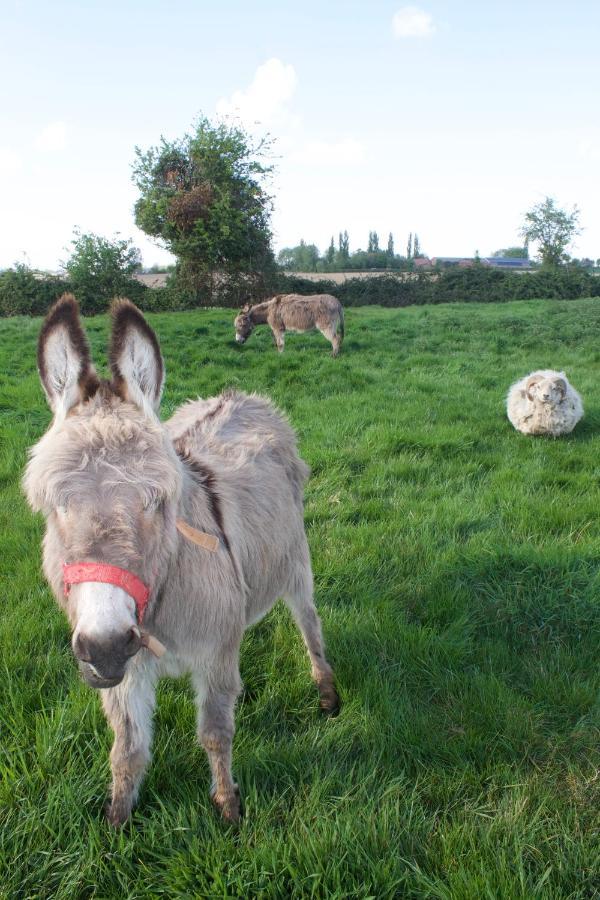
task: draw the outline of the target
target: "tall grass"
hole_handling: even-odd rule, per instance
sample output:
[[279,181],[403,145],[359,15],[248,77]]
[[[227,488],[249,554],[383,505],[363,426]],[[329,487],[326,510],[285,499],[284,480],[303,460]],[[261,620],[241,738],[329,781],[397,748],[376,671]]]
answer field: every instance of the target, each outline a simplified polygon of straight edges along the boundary
[[[344,706],[338,719],[321,719],[302,644],[285,609],[278,608],[244,638],[241,666],[245,689],[237,710],[234,767],[246,810],[240,828],[225,827],[214,814],[208,796],[208,766],[195,738],[193,697],[186,679],[160,685],[154,759],[131,824],[115,833],[102,820],[111,738],[96,694],[79,682],[69,647],[69,631],[40,574],[41,521],[30,514],[18,488],[27,450],[50,421],[33,362],[39,320],[15,319],[0,322],[2,447],[0,452],[2,612],[0,620],[0,896],[26,898],[250,897],[587,898],[600,896],[600,526],[600,305],[595,301],[349,310],[343,354],[335,361],[319,335],[291,336],[281,357],[263,328],[242,349],[234,344],[230,311],[153,315],[167,365],[164,417],[188,396],[215,394],[227,385],[268,394],[289,414],[313,474],[307,490],[306,521],[315,571],[316,597]],[[537,367],[564,368],[585,399],[586,417],[571,436],[556,441],[517,435],[504,416],[503,401],[510,382]],[[87,320],[97,358],[106,342],[106,319]]]

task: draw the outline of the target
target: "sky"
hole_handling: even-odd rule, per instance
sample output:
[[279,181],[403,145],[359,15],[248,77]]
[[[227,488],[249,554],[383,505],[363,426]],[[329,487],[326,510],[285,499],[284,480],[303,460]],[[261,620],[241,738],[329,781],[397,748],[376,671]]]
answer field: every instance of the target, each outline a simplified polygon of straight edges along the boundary
[[159,0],[76,0],[0,0],[0,268],[20,262],[55,271],[68,256],[74,228],[133,239],[147,265],[171,261],[168,253],[134,227],[133,208],[137,194],[130,176],[136,145],[145,149],[188,132],[199,115],[236,117],[257,137],[268,131],[276,140],[273,231],[276,250],[305,240],[325,250],[332,236],[347,228],[351,250],[366,247],[369,231],[376,230],[385,246],[390,230],[401,253],[409,232],[418,232],[422,251],[432,256],[482,256],[517,243],[524,212],[549,195],[565,208],[579,207],[582,230],[571,251],[577,256],[600,257],[600,53],[600,4],[591,0],[475,2],[322,2]]

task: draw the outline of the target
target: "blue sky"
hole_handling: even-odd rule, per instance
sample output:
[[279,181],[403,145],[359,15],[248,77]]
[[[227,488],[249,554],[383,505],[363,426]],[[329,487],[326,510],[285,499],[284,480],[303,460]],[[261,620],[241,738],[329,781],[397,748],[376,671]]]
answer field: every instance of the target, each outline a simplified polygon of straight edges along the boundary
[[306,240],[325,248],[332,234],[348,229],[352,248],[365,247],[370,229],[377,230],[383,243],[392,230],[398,251],[405,247],[408,231],[418,232],[423,250],[432,255],[483,255],[516,242],[524,211],[549,194],[563,206],[579,205],[583,230],[573,249],[576,255],[600,258],[600,123],[597,116],[600,87],[600,4],[593,2],[417,2],[302,2],[152,2],[0,0],[0,194],[4,214],[0,218],[0,267],[25,259],[35,266],[54,269],[65,258],[73,226],[111,236],[116,230],[141,247],[146,265],[167,260],[169,256],[134,228],[132,208],[137,195],[130,176],[135,144],[144,147],[184,134],[199,113],[236,115],[257,133],[268,130],[277,138],[278,170],[272,186],[275,194],[274,236],[276,248]]

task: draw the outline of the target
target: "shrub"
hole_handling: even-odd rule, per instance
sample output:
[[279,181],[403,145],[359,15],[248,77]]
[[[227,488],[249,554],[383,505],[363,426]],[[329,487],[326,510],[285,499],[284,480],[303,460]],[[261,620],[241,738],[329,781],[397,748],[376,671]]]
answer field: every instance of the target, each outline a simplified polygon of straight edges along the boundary
[[[476,266],[467,269],[454,268],[436,272],[349,279],[340,284],[326,278],[315,281],[281,273],[243,274],[216,277],[190,286],[177,266],[164,288],[152,289],[130,277],[118,284],[118,293],[128,297],[145,311],[177,311],[205,307],[238,308],[246,302],[258,302],[277,293],[297,293],[302,294],[329,293],[339,298],[344,306],[379,305],[389,307],[456,302],[501,302],[539,298],[566,299],[600,296],[600,278],[578,268],[542,269],[533,273],[517,273]],[[72,290],[79,299],[83,313],[88,314],[105,313],[111,296],[93,289],[93,281],[82,294],[72,282],[53,276],[40,277],[23,265],[0,273],[0,315],[44,315],[53,302],[65,291]]]
[[65,279],[52,276],[44,276],[37,274],[25,265],[17,264],[14,268],[0,272],[0,315],[4,316],[25,315],[38,316],[45,315],[52,304],[65,292],[71,290],[71,284]]

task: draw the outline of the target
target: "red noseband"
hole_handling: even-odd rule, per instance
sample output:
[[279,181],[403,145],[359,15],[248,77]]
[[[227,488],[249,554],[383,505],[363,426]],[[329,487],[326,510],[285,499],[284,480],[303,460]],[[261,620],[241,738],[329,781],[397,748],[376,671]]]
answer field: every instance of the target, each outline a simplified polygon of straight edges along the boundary
[[81,563],[63,564],[63,573],[65,594],[69,594],[70,585],[87,582],[108,583],[121,588],[135,600],[139,625],[142,622],[150,594],[150,588],[146,585],[135,575],[129,571],[116,566],[100,563],[83,562]]

